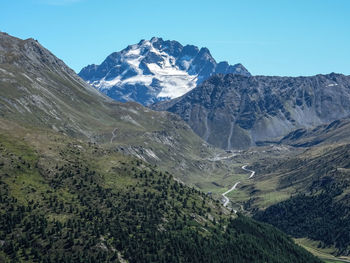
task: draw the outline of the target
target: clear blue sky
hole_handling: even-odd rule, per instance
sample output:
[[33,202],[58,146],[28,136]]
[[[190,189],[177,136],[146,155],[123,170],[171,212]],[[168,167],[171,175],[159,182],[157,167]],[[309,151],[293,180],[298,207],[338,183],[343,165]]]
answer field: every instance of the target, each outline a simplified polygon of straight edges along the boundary
[[336,72],[350,75],[350,0],[218,0],[214,1],[180,0],[167,1],[141,0],[5,0],[1,0],[0,30],[21,38],[35,38],[76,71],[88,64],[100,64],[106,56],[142,39],[149,39],[153,36],[179,41],[183,44],[191,44],[208,47],[214,57],[218,61],[225,60],[232,64],[240,62],[254,75],[285,75],[292,76]]

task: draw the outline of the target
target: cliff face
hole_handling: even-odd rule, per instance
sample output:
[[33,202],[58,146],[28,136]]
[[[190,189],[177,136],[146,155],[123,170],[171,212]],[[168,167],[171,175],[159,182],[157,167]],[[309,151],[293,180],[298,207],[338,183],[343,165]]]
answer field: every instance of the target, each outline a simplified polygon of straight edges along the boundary
[[350,77],[333,73],[328,75],[320,75],[309,77],[276,77],[260,76],[248,77],[230,74],[214,76],[190,92],[175,100],[160,103],[152,106],[153,109],[170,111],[179,115],[188,123],[196,133],[211,144],[225,149],[244,148],[255,145],[257,142],[277,139],[298,128],[309,128],[350,116]]

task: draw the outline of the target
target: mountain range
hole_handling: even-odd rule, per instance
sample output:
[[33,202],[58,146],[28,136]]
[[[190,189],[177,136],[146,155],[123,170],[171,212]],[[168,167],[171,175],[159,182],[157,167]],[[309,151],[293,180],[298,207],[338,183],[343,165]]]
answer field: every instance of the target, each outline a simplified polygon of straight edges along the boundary
[[319,75],[308,77],[245,76],[230,74],[224,75],[220,74],[213,76],[191,91],[180,97],[173,100],[161,102],[151,106],[155,110],[165,110],[175,113],[188,123],[196,133],[209,143],[218,147],[229,150],[249,147],[262,144],[266,142],[279,139],[291,132],[298,129],[308,129],[350,116],[350,76],[332,73],[327,75]]
[[222,73],[223,74],[230,73],[248,76],[251,75],[242,64],[229,65],[226,61],[217,63],[207,48],[199,48],[193,45],[188,45],[184,46],[176,41],[164,40],[161,38],[154,37],[150,40],[142,40],[137,44],[131,45],[119,52],[115,52],[110,55],[99,65],[89,65],[85,67],[79,72],[79,76],[101,92],[118,101],[134,101],[145,105],[149,105],[156,102],[176,98],[191,90],[214,74]]
[[[233,170],[231,160],[227,162],[232,156],[210,146],[197,136],[181,118],[171,113],[154,111],[133,102],[123,103],[114,101],[87,84],[59,59],[34,39],[23,40],[0,32],[0,262],[9,262],[228,262],[317,263],[321,261],[293,242],[290,237],[273,227],[236,213],[221,204],[219,199],[220,193],[207,194],[183,183],[182,179],[213,180],[218,174],[225,179]],[[221,170],[224,165],[230,170]]]

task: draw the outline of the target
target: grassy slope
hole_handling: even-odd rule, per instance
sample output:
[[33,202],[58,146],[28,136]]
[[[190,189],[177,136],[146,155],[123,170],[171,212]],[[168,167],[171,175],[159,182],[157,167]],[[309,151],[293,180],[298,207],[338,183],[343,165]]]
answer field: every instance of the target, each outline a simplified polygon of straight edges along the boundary
[[[269,194],[274,194],[279,199],[283,200],[292,195],[299,193],[311,193],[316,191],[317,185],[324,177],[329,176],[344,185],[346,184],[347,180],[349,160],[349,150],[350,148],[348,144],[335,144],[311,148],[306,150],[302,154],[269,164],[256,163],[255,166],[260,175],[256,179],[252,187],[256,186],[256,190],[258,190],[257,197],[261,196],[260,204],[266,202],[268,206],[276,202],[274,201],[270,202],[268,198]],[[276,189],[275,194],[266,186],[273,185],[272,189]],[[350,190],[346,187],[344,190],[344,195]],[[262,208],[267,206],[261,205]]]
[[242,217],[232,220],[232,215],[217,202],[199,192],[178,183],[167,173],[162,173],[153,167],[139,160],[114,152],[95,144],[77,140],[45,129],[28,129],[8,121],[1,120],[0,131],[0,219],[1,261],[32,262],[38,261],[55,262],[62,260],[69,262],[116,262],[124,258],[131,262],[174,262],[178,261],[197,262],[205,259],[209,262],[259,262],[269,260],[269,262],[319,262],[303,250],[292,244],[291,240],[275,229]]

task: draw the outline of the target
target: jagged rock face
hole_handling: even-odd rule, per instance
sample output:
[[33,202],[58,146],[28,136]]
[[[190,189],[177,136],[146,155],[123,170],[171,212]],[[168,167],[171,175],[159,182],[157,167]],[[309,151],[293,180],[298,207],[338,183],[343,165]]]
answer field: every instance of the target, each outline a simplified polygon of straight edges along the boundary
[[231,73],[245,75],[251,75],[241,64],[230,65],[226,62],[217,63],[207,48],[201,48],[191,45],[182,46],[178,41],[165,41],[160,38],[152,38],[150,41],[146,40],[142,40],[138,44],[132,45],[121,51],[113,53],[106,58],[101,65],[90,65],[84,68],[80,71],[79,75],[90,84],[110,97],[119,101],[135,101],[145,105],[151,104],[158,101],[166,100],[176,98],[195,88],[197,84],[201,83],[215,73]]
[[293,130],[300,128],[308,128],[350,116],[350,77],[333,73],[328,75],[320,75],[309,77],[273,77],[261,76],[247,77],[231,74],[214,76],[190,92],[179,98],[166,102],[161,102],[152,106],[153,109],[170,111],[179,115],[190,125],[195,132],[211,144],[225,149],[244,148],[255,145],[261,141],[273,140],[287,134]]

